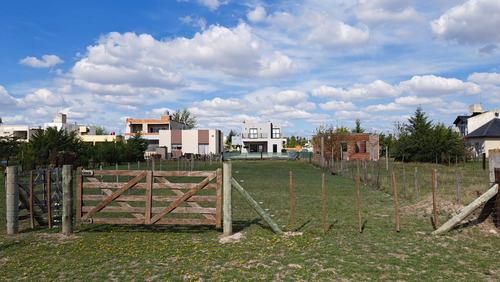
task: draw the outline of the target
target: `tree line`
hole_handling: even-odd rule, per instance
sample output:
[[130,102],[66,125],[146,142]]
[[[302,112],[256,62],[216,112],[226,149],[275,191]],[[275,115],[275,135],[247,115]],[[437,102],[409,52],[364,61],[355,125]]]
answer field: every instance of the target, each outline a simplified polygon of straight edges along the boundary
[[44,168],[50,166],[60,166],[64,164],[72,164],[75,166],[82,166],[86,167],[103,163],[111,165],[116,163],[144,161],[144,153],[148,147],[148,141],[139,134],[132,136],[125,144],[123,136],[117,136],[117,142],[108,142],[95,146],[89,144],[83,143],[75,131],[71,132],[53,127],[46,128],[48,129],[38,131],[31,137],[29,142],[20,142],[14,137],[0,137],[0,156],[6,160],[11,159],[16,159],[20,161],[24,169],[29,169]]

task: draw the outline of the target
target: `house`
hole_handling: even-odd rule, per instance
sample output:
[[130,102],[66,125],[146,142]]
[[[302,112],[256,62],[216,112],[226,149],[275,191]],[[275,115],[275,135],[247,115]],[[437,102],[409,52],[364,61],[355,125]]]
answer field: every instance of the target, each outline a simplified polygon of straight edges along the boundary
[[8,125],[0,124],[0,137],[8,136],[11,137],[17,138],[19,141],[24,142],[29,142],[32,136],[37,132],[43,129],[39,128],[31,128],[27,125]]
[[186,124],[172,120],[172,115],[165,115],[158,119],[134,119],[130,118],[126,119],[126,128],[125,139],[127,140],[140,132],[142,138],[148,140],[149,144],[146,154],[159,153],[163,158],[169,155],[179,157],[185,154],[197,154],[201,155],[214,154],[220,154],[223,150],[223,135],[221,131],[216,129],[211,130],[205,129],[189,129]]
[[315,159],[321,159],[321,156],[330,159],[334,153],[335,158],[341,158],[344,160],[358,160],[379,161],[379,136],[368,133],[353,133],[351,134],[327,134],[319,136],[314,136],[313,139],[314,148],[313,150]]
[[44,129],[46,129],[50,127],[54,127],[58,130],[62,129],[68,132],[76,131],[76,132],[78,136],[91,135],[96,135],[97,126],[92,126],[73,124],[67,123],[67,114],[58,113],[54,114],[52,122],[44,124]]
[[179,157],[185,154],[195,154],[199,155],[218,154],[223,152],[224,137],[222,132],[217,129],[193,129],[189,130],[159,130],[159,148],[166,148],[166,153],[170,152],[172,156]]
[[131,137],[136,135],[136,134],[140,133],[142,138],[148,140],[149,146],[147,151],[152,152],[156,152],[156,147],[159,147],[160,130],[183,130],[189,128],[183,123],[172,120],[172,116],[168,115],[164,115],[159,119],[139,119],[127,118],[126,121],[125,139],[127,140]]
[[490,149],[500,148],[500,121],[499,117],[500,113],[500,109],[485,111],[482,110],[482,105],[478,104],[469,106],[470,116],[458,116],[454,122],[456,132],[461,136],[465,138],[472,151],[473,154],[478,157],[485,153],[487,158]]
[[241,139],[233,137],[233,145],[242,145],[242,153],[255,153],[259,152],[276,153],[281,153],[283,147],[283,143],[280,124],[269,122],[265,123],[247,122],[243,121]]

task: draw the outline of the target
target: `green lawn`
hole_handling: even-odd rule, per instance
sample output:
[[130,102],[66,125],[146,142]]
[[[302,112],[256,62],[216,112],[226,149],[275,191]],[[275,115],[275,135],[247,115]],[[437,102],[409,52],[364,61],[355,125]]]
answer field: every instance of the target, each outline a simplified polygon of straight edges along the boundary
[[[78,226],[74,235],[67,237],[59,235],[60,228],[31,230],[24,221],[19,235],[5,236],[5,206],[0,204],[0,276],[5,280],[179,280],[330,280],[500,280],[500,237],[489,230],[497,230],[490,220],[480,225],[453,231],[443,236],[432,236],[430,190],[428,184],[421,183],[419,198],[415,199],[409,191],[407,200],[400,197],[401,232],[395,232],[394,202],[386,175],[381,176],[381,189],[361,187],[361,202],[363,233],[358,233],[358,224],[355,180],[326,174],[326,211],[327,233],[323,232],[321,189],[321,178],[323,171],[301,162],[270,161],[266,162],[233,162],[233,176],[276,221],[284,231],[302,232],[297,236],[276,236],[260,217],[256,214],[237,192],[233,192],[233,231],[242,233],[243,237],[239,242],[221,244],[218,239],[223,232],[212,227],[95,225]],[[439,208],[440,224],[452,216],[451,212],[463,206],[454,204],[454,168],[437,167],[442,179]],[[474,176],[471,171],[464,172],[462,205],[471,200],[477,189],[484,192],[489,183],[480,184],[478,180],[465,180]],[[289,191],[289,172],[293,171],[295,231],[290,228]],[[5,190],[1,178],[0,201],[5,204]],[[433,166],[421,166],[423,180]],[[477,178],[484,182],[485,176],[476,167]],[[407,189],[413,189],[413,180],[407,178]],[[398,166],[393,169],[400,176],[402,169]],[[223,166],[215,162],[212,169]],[[205,163],[199,169],[210,169]]]

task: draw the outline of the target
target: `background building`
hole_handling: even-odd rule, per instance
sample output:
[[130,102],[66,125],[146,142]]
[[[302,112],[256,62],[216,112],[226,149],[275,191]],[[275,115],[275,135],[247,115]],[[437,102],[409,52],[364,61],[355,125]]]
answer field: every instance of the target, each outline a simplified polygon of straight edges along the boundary
[[196,130],[193,129],[189,130],[159,130],[159,148],[165,147],[172,156],[179,157],[185,154],[197,154],[202,155],[215,154],[219,154],[223,152],[223,141],[224,137],[222,131],[215,129],[210,130],[206,129],[200,129]]
[[233,137],[233,145],[242,145],[242,153],[266,152],[269,153],[281,153],[283,146],[283,142],[281,132],[281,126],[278,124],[270,122],[264,123],[248,123],[244,121],[242,124],[242,130],[241,139]]

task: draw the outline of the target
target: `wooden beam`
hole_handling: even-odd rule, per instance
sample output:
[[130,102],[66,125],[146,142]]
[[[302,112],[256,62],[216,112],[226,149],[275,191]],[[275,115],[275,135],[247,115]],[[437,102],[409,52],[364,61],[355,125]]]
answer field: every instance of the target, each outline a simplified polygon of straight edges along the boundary
[[494,184],[491,188],[482,195],[475,200],[444,224],[432,233],[435,234],[439,234],[450,231],[454,227],[473,212],[484,204],[493,197],[497,195],[498,191],[498,184]]
[[243,197],[250,205],[268,224],[276,234],[281,235],[283,234],[283,232],[278,226],[271,218],[245,190],[238,183],[233,177],[231,181],[233,186]]

